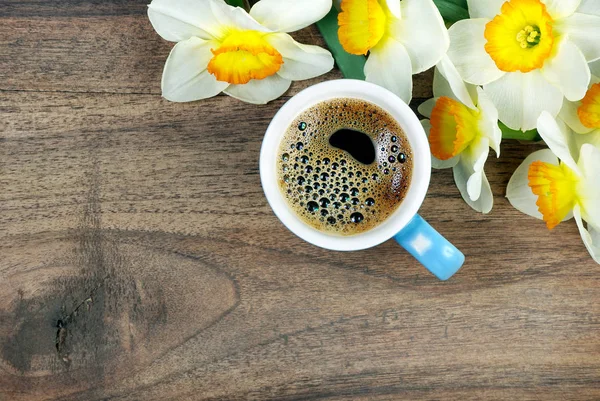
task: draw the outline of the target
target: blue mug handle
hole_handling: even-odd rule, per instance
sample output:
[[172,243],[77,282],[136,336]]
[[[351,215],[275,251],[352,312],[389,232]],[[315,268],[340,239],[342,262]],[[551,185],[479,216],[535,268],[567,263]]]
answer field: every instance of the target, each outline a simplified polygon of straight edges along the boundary
[[457,272],[462,266],[465,260],[464,254],[460,251],[425,221],[422,217],[417,214],[394,238],[398,243],[412,255],[432,273],[441,280],[447,280]]

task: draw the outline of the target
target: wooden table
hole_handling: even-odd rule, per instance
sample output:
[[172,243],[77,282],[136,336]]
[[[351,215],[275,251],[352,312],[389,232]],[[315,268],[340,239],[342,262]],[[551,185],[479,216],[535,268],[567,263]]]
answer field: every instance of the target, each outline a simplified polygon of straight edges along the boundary
[[[425,399],[600,400],[600,269],[587,254],[573,221],[549,232],[543,224],[512,209],[504,196],[507,181],[521,160],[538,146],[503,143],[501,159],[490,159],[486,167],[497,204],[487,217],[474,212],[461,200],[450,171],[435,171],[422,214],[468,255],[465,267],[449,282],[438,282],[393,242],[357,253],[334,253],[306,244],[289,232],[275,217],[264,198],[259,179],[258,161],[262,135],[277,109],[296,92],[316,82],[341,77],[336,70],[319,79],[295,84],[286,96],[266,106],[250,106],[225,96],[189,104],[171,104],[160,97],[161,71],[171,45],[156,36],[146,17],[146,1],[96,0],[33,1],[0,0],[0,400],[370,400]],[[415,104],[430,96],[431,73],[416,78]],[[303,42],[323,44],[313,26],[294,35]]]

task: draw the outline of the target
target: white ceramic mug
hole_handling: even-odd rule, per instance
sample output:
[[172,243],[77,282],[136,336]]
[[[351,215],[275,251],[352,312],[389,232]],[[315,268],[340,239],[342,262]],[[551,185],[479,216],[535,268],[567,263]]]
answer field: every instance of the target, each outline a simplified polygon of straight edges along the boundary
[[[262,185],[268,201],[274,212],[287,228],[305,241],[320,247],[336,251],[354,251],[373,247],[393,238],[435,275],[442,280],[449,279],[464,263],[464,255],[431,227],[417,213],[427,193],[431,174],[431,156],[428,141],[422,125],[415,114],[404,102],[391,92],[379,86],[362,81],[344,79],[324,82],[305,89],[287,102],[274,117],[265,134],[260,157],[260,170]],[[336,235],[319,231],[305,223],[291,210],[279,188],[277,166],[280,144],[289,126],[300,113],[318,103],[335,98],[355,98],[375,104],[389,113],[401,126],[412,148],[413,164],[411,184],[400,206],[390,217],[369,231],[349,236]]]

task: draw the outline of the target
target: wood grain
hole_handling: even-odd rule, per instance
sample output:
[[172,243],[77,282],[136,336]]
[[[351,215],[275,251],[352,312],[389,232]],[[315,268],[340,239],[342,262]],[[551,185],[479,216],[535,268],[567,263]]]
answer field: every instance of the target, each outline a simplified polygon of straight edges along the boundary
[[[317,80],[295,84],[286,96],[266,106],[249,106],[225,96],[189,104],[172,104],[159,97],[160,72],[171,45],[156,36],[145,16],[144,1],[75,1],[49,2],[0,0],[0,400],[420,400],[441,399],[600,400],[600,271],[587,254],[573,221],[548,232],[543,224],[512,209],[504,197],[507,180],[524,157],[541,146],[505,142],[500,159],[489,159],[487,170],[497,204],[487,217],[473,212],[462,201],[449,171],[435,171],[422,214],[468,255],[465,267],[447,283],[437,281],[393,243],[354,253],[334,253],[308,245],[286,230],[272,213],[259,186],[258,157],[263,134],[274,113],[293,93],[317,81],[340,77],[336,70]],[[416,98],[430,97],[431,72],[416,78]],[[295,34],[304,43],[322,43],[314,27]]]

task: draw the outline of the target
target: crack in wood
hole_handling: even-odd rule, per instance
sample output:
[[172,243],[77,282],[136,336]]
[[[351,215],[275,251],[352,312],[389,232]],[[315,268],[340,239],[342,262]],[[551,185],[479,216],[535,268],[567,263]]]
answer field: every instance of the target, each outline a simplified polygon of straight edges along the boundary
[[59,357],[68,367],[71,361],[68,352],[65,348],[66,339],[68,334],[67,326],[78,313],[81,308],[85,305],[87,306],[87,311],[90,311],[93,303],[93,297],[95,294],[103,285],[108,276],[104,276],[102,283],[92,290],[87,298],[78,304],[72,311],[72,312],[57,321],[56,327],[58,328],[56,336],[56,341],[55,345]]

